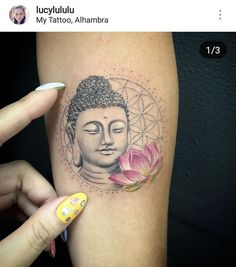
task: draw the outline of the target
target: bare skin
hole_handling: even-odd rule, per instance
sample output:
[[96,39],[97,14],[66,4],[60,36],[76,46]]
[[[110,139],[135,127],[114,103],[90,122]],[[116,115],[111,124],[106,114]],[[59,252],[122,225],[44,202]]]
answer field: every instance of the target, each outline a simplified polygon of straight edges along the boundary
[[[70,229],[69,248],[72,261],[74,266],[99,267],[121,266],[134,267],[149,267],[166,266],[167,226],[167,218],[169,190],[175,144],[178,109],[178,91],[176,67],[171,34],[163,33],[39,33],[37,38],[39,75],[41,83],[52,81],[58,81],[66,84],[65,90],[60,96],[47,118],[48,135],[55,186],[59,195],[68,195],[76,191],[83,191],[88,194],[89,202],[80,221],[76,221]],[[129,145],[115,160],[131,151],[135,156],[139,155],[140,163],[135,162],[131,163],[141,170],[138,176],[131,179],[143,179],[140,187],[133,187],[132,192],[124,190],[125,186],[109,181],[108,185],[113,183],[117,188],[112,190],[101,185],[96,185],[79,174],[81,163],[75,156],[83,155],[83,147],[93,150],[96,142],[100,144],[105,135],[107,143],[115,142],[107,123],[108,120],[122,120],[126,128],[124,134]],[[76,87],[81,93],[79,84],[92,75],[105,78],[111,87],[110,95],[117,91],[120,103],[124,103],[128,105],[129,128],[124,114],[117,117],[118,111],[106,112],[106,101],[112,101],[109,105],[116,106],[115,101],[106,98],[103,110],[99,109],[99,95],[96,99],[97,110],[81,119],[85,112],[92,112],[86,100],[84,113],[79,111],[73,122],[73,115],[67,119],[67,108],[76,92]],[[95,173],[95,167],[101,167],[106,170],[105,163],[114,164],[107,159],[112,158],[108,149],[94,162],[87,157],[85,161]],[[157,168],[158,163],[150,163],[157,153],[154,148],[161,147],[162,163],[161,168]],[[87,122],[91,121],[91,115],[95,125],[89,124],[87,131],[80,133],[75,139],[75,133],[79,133]],[[147,144],[156,154],[149,155]],[[92,141],[88,139],[82,140],[90,132]],[[134,175],[121,170],[118,174]],[[69,135],[66,129],[67,124],[71,125]],[[156,167],[155,175],[148,176]],[[136,131],[140,131],[138,140],[135,135]],[[147,169],[146,173],[142,172],[142,166]],[[150,169],[146,168],[148,161],[151,165]],[[65,150],[66,139],[69,149]],[[123,81],[127,81],[125,91]],[[118,137],[119,142],[125,142]]]

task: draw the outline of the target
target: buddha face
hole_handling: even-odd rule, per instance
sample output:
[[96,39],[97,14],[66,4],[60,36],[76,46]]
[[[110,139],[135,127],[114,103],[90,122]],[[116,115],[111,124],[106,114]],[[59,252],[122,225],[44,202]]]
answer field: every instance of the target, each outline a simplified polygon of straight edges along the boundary
[[128,123],[126,114],[123,108],[119,107],[108,107],[106,108],[92,108],[81,112],[78,117],[77,120],[74,136],[73,153],[75,162],[79,154],[82,158],[83,166],[87,166],[91,171],[93,166],[105,168],[118,166],[118,157],[126,152],[128,145]]

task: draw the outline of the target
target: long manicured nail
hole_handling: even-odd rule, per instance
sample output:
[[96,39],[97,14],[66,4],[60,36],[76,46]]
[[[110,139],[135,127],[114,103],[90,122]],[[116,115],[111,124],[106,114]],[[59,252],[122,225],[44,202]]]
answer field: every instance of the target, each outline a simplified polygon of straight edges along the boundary
[[84,208],[87,202],[87,195],[83,193],[77,193],[72,195],[67,198],[60,204],[59,205],[56,210],[56,214],[60,221],[61,221],[66,224],[67,223],[71,222]]
[[65,84],[57,82],[52,82],[54,83],[46,83],[41,85],[35,89],[35,91],[46,90],[51,89],[55,89],[59,90],[65,88]]
[[60,235],[60,236],[62,240],[62,241],[67,242],[68,238],[68,232],[67,227]]
[[55,258],[56,254],[56,247],[55,240],[54,240],[52,241],[51,242],[49,248],[49,255],[53,258]]

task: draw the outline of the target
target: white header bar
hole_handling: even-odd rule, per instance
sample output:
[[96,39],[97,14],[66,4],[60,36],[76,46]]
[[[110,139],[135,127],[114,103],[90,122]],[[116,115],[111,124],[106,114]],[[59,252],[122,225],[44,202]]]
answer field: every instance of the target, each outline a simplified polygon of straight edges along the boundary
[[[27,0],[18,1],[9,0],[4,2],[0,11],[0,31],[92,31],[182,31],[236,31],[236,0],[180,0],[120,0],[116,1],[108,0],[86,0],[82,1],[74,0],[67,1],[63,0],[52,1],[46,0],[37,1]],[[26,20],[20,23],[20,19],[17,21],[15,17],[21,13],[21,8],[16,9],[12,8],[21,4],[25,9]]]

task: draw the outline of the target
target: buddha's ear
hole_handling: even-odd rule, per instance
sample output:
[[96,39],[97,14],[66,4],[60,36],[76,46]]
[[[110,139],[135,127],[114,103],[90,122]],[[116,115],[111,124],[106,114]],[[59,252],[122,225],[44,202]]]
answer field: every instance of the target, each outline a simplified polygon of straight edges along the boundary
[[129,133],[130,129],[130,123],[128,119],[127,120],[127,130]]
[[80,167],[81,165],[81,158],[79,146],[77,140],[75,138],[75,132],[73,128],[69,122],[66,127],[66,131],[72,150],[73,158],[73,162],[75,166]]
[[66,131],[70,144],[74,144],[75,132],[71,124],[69,122],[66,126]]
[[130,130],[130,125],[128,121],[127,128],[128,133]]

